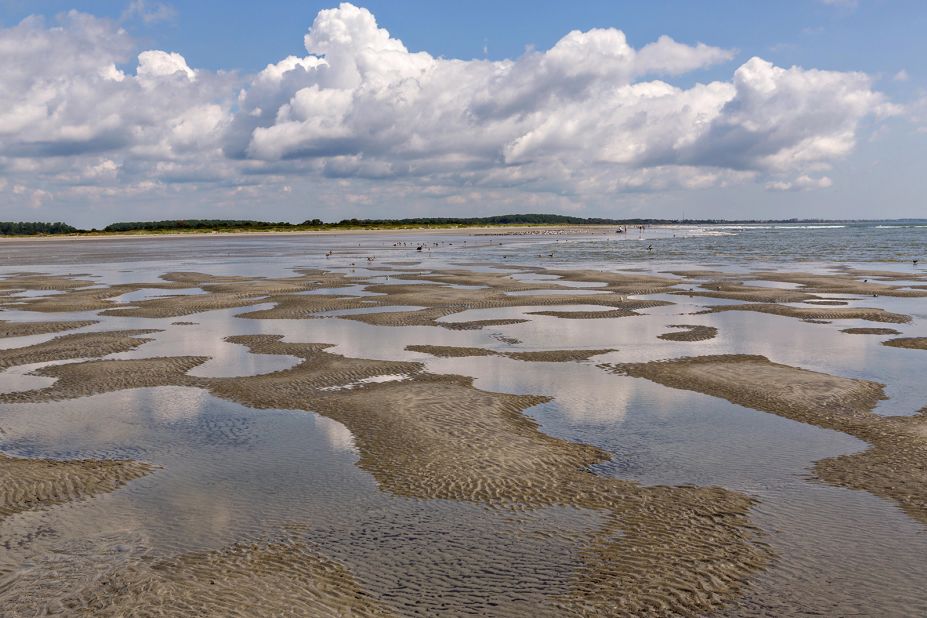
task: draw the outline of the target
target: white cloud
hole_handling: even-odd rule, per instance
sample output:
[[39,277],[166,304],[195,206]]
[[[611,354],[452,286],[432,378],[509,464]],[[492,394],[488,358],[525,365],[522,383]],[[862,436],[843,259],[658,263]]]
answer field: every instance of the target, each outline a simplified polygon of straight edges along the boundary
[[411,52],[379,26],[368,11],[346,4],[320,13],[305,38],[308,57],[270,66],[245,90],[240,102],[248,121],[238,120],[237,146],[244,156],[271,161],[286,159],[321,160],[326,173],[366,176],[451,176],[482,184],[515,185],[542,190],[593,191],[635,187],[639,178],[667,177],[664,172],[640,173],[676,165],[674,175],[684,187],[683,175],[722,178],[721,172],[801,172],[806,166],[833,161],[853,150],[859,122],[886,104],[864,74],[777,67],[756,57],[735,70],[733,81],[702,84],[683,89],[647,76],[685,73],[732,58],[729,51],[701,44],[689,46],[664,37],[636,51],[621,31],[609,28],[570,32],[546,52],[530,51],[518,59],[493,62],[448,60]]
[[[531,194],[562,197],[693,189],[752,182],[776,191],[826,187],[832,182],[820,174],[854,149],[863,120],[897,112],[861,73],[778,67],[756,56],[734,69],[731,79],[681,87],[672,78],[732,60],[734,52],[701,43],[685,44],[664,36],[636,50],[622,31],[611,28],[569,32],[547,51],[529,50],[519,58],[494,61],[446,59],[411,50],[379,25],[368,10],[344,4],[319,13],[304,38],[307,55],[277,60],[246,80],[232,73],[195,69],[179,53],[154,49],[139,52],[136,43],[118,23],[71,11],[53,25],[35,17],[0,32],[0,171],[17,173],[17,184],[61,195],[110,196],[163,191],[168,187],[214,186],[249,191],[266,184],[285,194],[301,179],[342,179],[355,185],[354,202],[366,191],[394,184],[404,192],[438,190],[447,198],[477,192],[498,197],[516,191],[523,204]],[[123,19],[159,14],[162,5],[133,1]]]
[[781,180],[768,182],[765,186],[766,190],[779,191],[796,191],[818,189],[825,189],[831,187],[833,183],[829,177],[825,176],[814,178],[807,175],[801,175],[793,180]]
[[184,78],[190,81],[194,81],[196,77],[194,72],[187,64],[183,56],[175,52],[166,52],[158,50],[143,51],[138,56],[138,62],[137,75],[143,84],[150,84],[162,78]]
[[900,69],[893,77],[893,81],[904,82],[909,81],[910,77],[908,73],[905,69]]

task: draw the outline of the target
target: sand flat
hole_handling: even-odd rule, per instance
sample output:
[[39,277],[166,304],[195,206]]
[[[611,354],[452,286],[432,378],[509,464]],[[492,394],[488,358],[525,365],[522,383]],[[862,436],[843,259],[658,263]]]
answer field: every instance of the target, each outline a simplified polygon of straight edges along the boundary
[[763,356],[723,355],[684,358],[638,364],[602,365],[608,370],[626,375],[645,378],[670,387],[691,390],[725,399],[743,406],[765,411],[824,428],[841,431],[870,443],[873,447],[862,453],[818,461],[814,470],[823,479],[833,483],[864,490],[894,500],[913,517],[927,524],[927,441],[923,431],[927,409],[909,417],[882,417],[871,412],[877,402],[884,398],[883,385],[868,381],[839,377],[771,362]]
[[[59,402],[106,393],[180,386],[248,407],[255,414],[284,410],[318,415],[356,455],[355,469],[369,475],[379,492],[410,504],[459,503],[512,517],[559,508],[596,516],[596,528],[563,535],[578,565],[559,578],[542,604],[499,605],[496,615],[703,615],[734,608],[758,576],[790,557],[776,554],[752,519],[759,498],[744,491],[710,485],[650,486],[599,472],[607,464],[628,465],[638,453],[611,452],[590,442],[546,432],[532,416],[540,409],[556,415],[559,392],[523,388],[519,373],[580,370],[598,373],[618,412],[637,403],[626,378],[605,374],[587,361],[599,354],[651,359],[653,352],[683,354],[722,331],[726,336],[709,344],[713,351],[742,335],[725,311],[759,312],[801,319],[825,340],[832,331],[809,322],[850,318],[892,323],[910,322],[908,315],[875,307],[788,306],[779,302],[831,302],[816,295],[876,289],[862,275],[697,272],[707,296],[748,303],[707,308],[702,324],[670,323],[700,301],[675,306],[662,295],[679,292],[680,279],[638,271],[606,272],[503,265],[481,270],[413,264],[390,264],[354,269],[354,252],[331,268],[298,268],[283,276],[220,275],[191,271],[166,272],[157,283],[98,284],[84,275],[15,274],[8,289],[56,288],[55,296],[0,299],[8,308],[42,313],[97,312],[96,319],[33,323],[6,321],[10,333],[35,327],[52,333],[116,319],[133,327],[59,336],[40,344],[0,351],[0,367],[67,360],[78,362],[36,368],[34,374],[55,379],[47,387],[0,394],[0,404]],[[883,384],[774,362],[752,353],[604,364],[606,372],[648,379],[656,385],[716,396],[733,403],[859,438],[871,445],[867,451],[817,460],[813,469],[819,480],[889,499],[914,521],[927,525],[927,410],[909,417],[877,415],[874,410],[887,392]],[[132,562],[71,591],[61,601],[88,615],[124,615],[142,604],[154,614],[278,615],[293,608],[307,614],[392,615],[400,606],[370,590],[362,573],[337,560],[308,534],[284,539],[276,529],[256,538],[206,550],[172,549],[170,554]],[[10,513],[97,495],[149,472],[150,465],[131,461],[0,458],[0,476],[16,477]],[[210,360],[208,354],[183,355],[159,346],[160,356],[144,357],[146,333],[182,326],[193,342],[201,332],[244,348],[248,354],[296,357],[300,362],[285,370],[231,378],[191,376],[192,369]],[[427,366],[454,367],[453,358],[498,357],[525,362],[491,363],[506,368],[494,393],[465,372],[433,373],[421,362],[368,357],[362,344],[348,357],[332,350],[347,334],[395,337],[397,355],[407,350],[447,359]],[[113,299],[133,290],[162,286],[182,293],[121,305]],[[919,298],[898,287],[878,285],[884,296],[903,301]],[[741,283],[765,278],[799,286],[784,290]],[[486,319],[453,322],[454,315],[472,310],[488,310]],[[210,424],[181,416],[177,425],[208,433]],[[597,295],[571,293],[569,283],[597,284]],[[597,331],[596,318],[633,317]],[[866,338],[835,336],[849,345],[869,346]],[[370,296],[347,296],[336,290],[351,285]],[[516,275],[528,273],[550,278],[521,282]],[[134,350],[131,360],[100,357]],[[570,311],[577,305],[601,306],[601,311]],[[164,318],[200,315],[165,326]],[[365,311],[331,318],[328,311]],[[493,309],[542,308],[495,314]],[[487,552],[486,569],[494,569],[492,551]],[[583,346],[573,338],[593,334]],[[858,329],[887,334],[887,329]]]

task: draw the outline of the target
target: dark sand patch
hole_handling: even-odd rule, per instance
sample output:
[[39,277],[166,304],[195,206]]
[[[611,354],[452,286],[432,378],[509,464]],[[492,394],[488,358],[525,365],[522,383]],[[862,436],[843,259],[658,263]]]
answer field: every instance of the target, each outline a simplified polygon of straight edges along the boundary
[[566,319],[606,319],[628,317],[639,316],[641,314],[629,309],[612,309],[614,310],[591,311],[568,311],[548,310],[528,312],[528,315],[537,315],[561,318]]
[[600,271],[578,270],[541,270],[545,274],[559,275],[562,281],[575,282],[593,282],[604,283],[604,287],[594,288],[625,295],[643,295],[664,293],[670,291],[681,282],[677,279],[656,276],[644,273],[628,271],[621,273]]
[[63,606],[81,615],[105,616],[232,616],[249,617],[296,616],[338,616],[377,617],[393,615],[360,587],[347,569],[338,562],[323,557],[297,541],[254,544],[237,544],[220,551],[188,553],[174,558],[142,561],[108,574],[106,578],[62,601]]
[[927,350],[927,337],[909,337],[905,338],[897,338],[884,341],[881,344],[888,346],[909,349]]
[[771,304],[749,304],[733,305],[711,306],[704,311],[696,313],[715,313],[727,311],[751,311],[806,320],[826,320],[855,319],[887,323],[906,323],[911,321],[910,316],[889,312],[879,308],[868,308],[864,307],[856,308],[808,308]]
[[45,342],[20,348],[0,349],[0,369],[5,369],[13,366],[72,359],[98,357],[131,350],[151,340],[136,337],[160,331],[148,330],[109,331],[84,333],[60,336]]
[[5,302],[3,306],[22,310],[49,313],[97,311],[115,306],[113,299],[126,293],[135,291],[145,286],[120,285],[103,288],[74,289],[52,296],[18,299],[10,299],[16,302]]
[[0,320],[0,338],[19,337],[53,333],[81,328],[98,323],[94,320],[72,321],[23,322],[13,322]]
[[[303,269],[298,276],[278,279],[210,275],[196,272],[174,272],[163,275],[161,282],[120,284],[105,287],[85,289],[87,284],[68,288],[61,294],[45,297],[8,299],[1,305],[18,309],[41,312],[69,312],[102,311],[104,315],[159,318],[180,316],[207,311],[248,306],[255,304],[267,296],[291,294],[327,287],[340,287],[356,281],[341,274]],[[114,299],[125,294],[143,289],[182,289],[201,288],[205,294],[173,295],[135,301],[128,305],[116,303]]]
[[842,329],[841,332],[849,334],[862,335],[897,335],[901,333],[893,328],[861,327],[859,328],[852,328]]
[[817,461],[815,469],[820,478],[835,484],[868,491],[876,495],[893,500],[912,518],[927,524],[927,409],[912,417],[883,417],[872,412],[877,402],[885,398],[882,385],[868,381],[845,378],[774,363],[761,356],[722,355],[685,358],[647,363],[602,365],[606,369],[620,374],[644,378],[674,388],[694,391],[722,398],[739,405],[776,414],[797,421],[846,433],[869,443],[872,447],[862,453]]
[[505,357],[517,360],[539,362],[559,362],[582,361],[587,360],[593,356],[614,352],[613,349],[531,351],[515,352],[497,351],[484,348],[472,347],[440,346],[430,345],[407,345],[406,350],[424,353],[445,358],[489,356]]
[[436,325],[452,330],[478,330],[486,327],[501,326],[517,324],[528,322],[528,320],[522,319],[487,319],[485,320],[477,320],[457,322],[436,322]]
[[907,297],[922,297],[927,296],[927,291],[907,289],[903,286],[884,285],[870,281],[868,276],[852,273],[842,274],[823,274],[760,272],[749,275],[754,279],[799,284],[799,290],[814,294],[840,294],[874,296]]
[[210,293],[191,295],[175,295],[133,302],[130,306],[106,309],[100,314],[107,316],[160,318],[183,316],[198,313],[217,310],[243,307],[260,303],[261,296],[242,295],[231,293]]
[[907,272],[867,269],[858,269],[846,266],[842,266],[835,269],[847,276],[858,278],[873,278],[886,281],[905,280],[922,280],[927,279],[927,274],[919,272]]
[[675,341],[690,342],[708,340],[712,339],[717,335],[718,329],[715,327],[703,325],[669,325],[670,328],[684,329],[682,331],[676,332],[668,332],[660,335],[657,337],[664,340]]
[[88,275],[72,275],[60,276],[37,273],[14,273],[0,279],[0,290],[25,290],[48,291],[62,291],[94,285],[96,281],[76,278]]
[[[607,453],[590,446],[557,439],[540,432],[535,422],[523,414],[524,409],[548,401],[548,397],[494,393],[476,389],[468,377],[427,374],[421,363],[347,358],[326,352],[327,344],[290,344],[272,336],[229,337],[228,341],[245,345],[254,353],[291,355],[304,359],[298,366],[274,373],[234,378],[200,378],[184,373],[205,358],[160,358],[135,361],[94,361],[43,368],[39,373],[60,378],[49,388],[1,396],[4,400],[41,401],[142,386],[173,385],[201,387],[220,397],[252,407],[310,410],[344,424],[353,435],[360,455],[358,465],[372,474],[383,490],[411,498],[457,500],[516,510],[560,505],[604,511],[608,521],[598,533],[580,543],[584,564],[571,583],[572,592],[561,600],[564,614],[706,613],[735,598],[753,572],[763,568],[770,557],[767,549],[757,543],[746,514],[752,501],[743,495],[718,488],[680,487],[643,487],[635,483],[594,475],[587,467],[608,458]],[[366,378],[398,374],[407,377],[403,381],[362,382]]]
[[758,286],[747,286],[740,282],[722,281],[712,281],[703,284],[698,288],[681,291],[673,290],[671,294],[736,300],[747,302],[770,303],[810,302],[818,298],[816,295],[801,291],[789,289],[782,289]]
[[253,319],[308,319],[322,317],[317,314],[328,312],[370,308],[384,305],[376,297],[362,296],[316,295],[290,295],[288,296],[274,296],[266,298],[263,302],[273,304],[272,308],[256,310],[238,314],[237,317]]
[[153,468],[144,462],[114,460],[55,460],[18,458],[0,454],[0,519],[18,512],[62,503],[112,491],[130,481],[149,473]]
[[43,389],[6,393],[0,393],[0,403],[26,403],[70,399],[126,389],[174,385],[191,385],[192,378],[185,373],[192,368],[207,361],[209,357],[161,357],[138,360],[99,360],[41,367],[32,373],[36,375],[58,378],[55,383]]
[[[352,297],[290,295],[263,299],[275,306],[266,309],[244,313],[238,317],[268,319],[300,319],[314,317],[321,312],[376,307],[410,307],[409,311],[389,311],[353,314],[338,317],[380,326],[436,326],[456,330],[468,330],[497,325],[515,324],[527,320],[481,320],[465,322],[439,321],[445,317],[469,310],[535,306],[584,304],[620,308],[628,310],[671,303],[664,301],[650,301],[628,300],[624,295],[611,291],[594,295],[557,293],[568,289],[553,282],[526,283],[515,280],[510,273],[451,270],[410,275],[396,275],[396,279],[423,280],[429,283],[384,285],[378,284],[366,285],[364,289],[376,296]],[[511,291],[538,291],[536,295],[512,296]],[[465,288],[452,286],[470,286]]]

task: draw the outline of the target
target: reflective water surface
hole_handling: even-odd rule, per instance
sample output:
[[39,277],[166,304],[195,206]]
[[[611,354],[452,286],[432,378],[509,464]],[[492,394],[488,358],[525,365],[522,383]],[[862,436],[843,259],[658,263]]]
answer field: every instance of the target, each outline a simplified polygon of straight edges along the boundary
[[[761,354],[778,363],[886,384],[886,398],[875,411],[885,415],[911,415],[927,404],[925,352],[882,346],[883,336],[846,335],[840,329],[873,325],[858,319],[813,325],[790,317],[738,311],[699,315],[706,306],[738,302],[664,294],[645,297],[674,303],[640,311],[641,316],[609,319],[568,319],[530,314],[548,306],[469,310],[444,319],[450,321],[525,318],[526,322],[471,331],[429,327],[379,327],[337,316],[416,307],[371,307],[300,320],[247,320],[236,315],[273,305],[256,300],[253,307],[204,312],[178,318],[123,318],[89,312],[48,314],[6,309],[0,316],[7,321],[100,320],[70,333],[131,329],[159,329],[140,347],[108,357],[125,359],[191,355],[210,357],[189,373],[207,378],[255,375],[291,368],[299,358],[255,353],[224,339],[233,335],[274,334],[287,341],[332,343],[331,351],[351,357],[419,361],[432,373],[471,376],[480,390],[552,396],[553,400],[527,412],[550,435],[598,446],[613,455],[594,472],[653,485],[716,485],[748,494],[756,500],[750,516],[777,557],[729,610],[729,614],[927,614],[927,533],[893,503],[867,493],[826,485],[811,475],[814,461],[864,450],[868,445],[845,434],[813,427],[709,397],[603,371],[597,363],[638,362],[707,354]],[[304,411],[251,409],[192,388],[162,387],[120,391],[60,402],[0,405],[0,449],[8,455],[62,459],[115,458],[152,462],[157,470],[107,495],[0,518],[0,605],[55,598],[117,563],[274,538],[297,531],[324,555],[347,566],[363,586],[398,614],[499,614],[507,602],[543,615],[581,562],[574,535],[598,528],[602,514],[585,509],[553,508],[511,512],[451,501],[409,499],[380,490],[372,476],[360,469],[353,437],[342,424]],[[766,239],[752,251],[765,268],[794,269],[792,264],[776,263],[770,238],[755,230],[685,229],[640,234],[659,242],[660,258],[642,254],[633,240],[502,238],[446,235],[425,255],[391,245],[416,235],[134,240],[50,242],[40,256],[25,243],[0,247],[8,272],[92,273],[100,284],[152,282],[171,270],[269,277],[293,276],[295,268],[340,268],[357,276],[375,276],[377,284],[401,282],[360,265],[400,259],[411,274],[444,268],[480,270],[472,260],[510,261],[556,268],[605,268],[658,273],[681,268],[742,269],[745,265],[717,264],[725,255],[723,232]],[[584,363],[530,363],[503,357],[441,358],[404,349],[420,344],[481,347],[502,351],[613,349]],[[914,317],[910,324],[891,325],[905,336],[927,336],[927,301],[922,298],[850,298],[848,306],[875,306]],[[54,379],[29,374],[45,362],[0,371],[0,391],[9,392],[48,387]],[[707,341],[675,342],[657,338],[676,324],[715,326],[719,335]],[[157,296],[203,294],[203,289],[145,289],[118,298],[128,304]],[[884,231],[894,259],[921,229]],[[0,339],[2,349],[48,342],[59,333]],[[360,284],[306,293],[354,296],[369,294]],[[599,283],[571,282],[572,293],[596,294]],[[553,276],[523,271],[516,278],[528,282],[556,280]],[[839,233],[860,245],[859,231],[801,230],[805,233]],[[608,307],[578,304],[557,310],[600,311]],[[825,272],[832,264],[802,264],[804,271]],[[746,284],[790,288],[792,284],[747,280]],[[899,271],[909,266],[898,263],[865,266]],[[376,380],[404,379],[403,375],[383,375]],[[608,263],[624,251],[621,264]]]

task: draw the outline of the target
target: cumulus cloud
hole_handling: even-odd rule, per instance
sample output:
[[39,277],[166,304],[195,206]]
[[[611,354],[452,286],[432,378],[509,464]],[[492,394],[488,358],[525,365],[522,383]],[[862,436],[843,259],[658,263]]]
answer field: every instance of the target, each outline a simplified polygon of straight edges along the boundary
[[815,178],[803,174],[793,180],[787,181],[781,180],[768,182],[765,186],[767,190],[778,191],[796,191],[816,189],[825,189],[832,186],[832,180],[826,176]]
[[[0,80],[0,171],[46,183],[43,190],[99,187],[98,194],[194,185],[291,187],[294,180],[310,178],[395,183],[449,195],[473,191],[576,195],[692,189],[755,182],[773,191],[828,187],[832,181],[821,173],[854,149],[863,121],[897,112],[862,73],[779,67],[756,56],[734,68],[729,80],[678,86],[672,78],[733,60],[735,52],[699,42],[688,44],[664,36],[637,49],[615,28],[568,32],[548,50],[532,50],[517,58],[495,61],[446,59],[410,49],[378,24],[371,12],[347,3],[319,12],[303,39],[307,55],[275,60],[253,76],[196,69],[178,52],[142,49],[118,23],[71,11],[53,25],[37,17],[0,31],[0,60],[6,68]],[[159,15],[164,5],[135,1],[126,15]]]
[[778,67],[755,56],[734,71],[733,80],[680,88],[655,77],[685,73],[731,59],[732,52],[700,43],[690,46],[665,37],[635,50],[619,29],[600,29],[569,32],[548,51],[532,51],[513,61],[449,60],[411,51],[377,24],[371,12],[343,3],[339,8],[321,11],[304,39],[308,55],[268,66],[243,93],[237,136],[230,142],[239,156],[268,161],[291,159],[318,160],[327,173],[364,176],[449,175],[480,183],[521,185],[546,190],[552,185],[571,191],[618,188],[635,184],[637,178],[675,177],[685,186],[684,176],[728,178],[735,172],[802,172],[808,165],[824,165],[847,154],[854,146],[859,122],[886,106],[865,74]]

